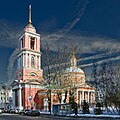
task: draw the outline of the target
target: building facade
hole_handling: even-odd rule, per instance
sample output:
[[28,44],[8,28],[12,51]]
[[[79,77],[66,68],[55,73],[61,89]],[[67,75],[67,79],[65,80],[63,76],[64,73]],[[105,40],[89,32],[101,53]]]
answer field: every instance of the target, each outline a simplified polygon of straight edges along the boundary
[[39,89],[40,87],[39,85],[43,78],[42,76],[43,72],[41,68],[41,59],[40,42],[40,34],[36,33],[36,29],[35,28],[32,24],[31,17],[31,4],[29,7],[29,17],[27,26],[24,28],[23,33],[19,39],[18,50],[19,51],[17,57],[18,64],[17,62],[17,64],[16,79],[13,83],[12,85],[13,87],[13,97],[14,105],[15,109],[16,107],[20,109],[25,108],[29,108],[35,105],[33,101],[36,93]]
[[[15,79],[12,85],[13,95],[13,107],[16,108],[21,109],[25,109],[34,108],[44,110],[48,110],[49,104],[51,107],[55,104],[60,104],[69,103],[70,99],[70,98],[74,93],[74,98],[76,103],[80,105],[82,105],[82,103],[85,99],[91,105],[95,103],[95,88],[94,88],[90,86],[85,83],[85,74],[82,69],[80,69],[77,65],[77,61],[75,57],[74,52],[72,55],[70,59],[70,67],[68,67],[62,75],[63,79],[64,89],[50,89],[50,94],[48,93],[49,91],[48,89],[45,89],[44,85],[41,84],[44,83],[43,74],[43,72],[41,68],[41,60],[40,41],[40,34],[36,33],[36,30],[31,21],[31,6],[29,6],[29,17],[27,26],[24,28],[23,33],[20,38],[19,40],[19,44],[18,45],[19,51],[17,56],[18,66],[16,73],[16,81]],[[61,101],[59,101],[59,97],[57,93],[60,92],[61,90]],[[66,95],[64,90],[65,89],[68,91]],[[66,97],[66,101],[65,98],[65,96]]]
[[49,109],[48,107],[49,103],[49,99],[50,97],[51,106],[59,104],[70,104],[72,99],[74,99],[74,103],[78,103],[77,104],[81,110],[84,101],[86,101],[89,105],[91,107],[95,105],[95,88],[90,86],[86,84],[85,78],[85,74],[83,70],[81,68],[77,67],[77,61],[75,57],[74,53],[73,53],[70,59],[70,67],[67,68],[63,73],[61,79],[62,79],[61,88],[61,90],[59,86],[55,89],[53,88],[51,89],[51,93],[47,93],[49,92],[49,90],[43,89],[41,89],[37,92],[36,97],[36,102],[39,109],[45,109],[43,110]]

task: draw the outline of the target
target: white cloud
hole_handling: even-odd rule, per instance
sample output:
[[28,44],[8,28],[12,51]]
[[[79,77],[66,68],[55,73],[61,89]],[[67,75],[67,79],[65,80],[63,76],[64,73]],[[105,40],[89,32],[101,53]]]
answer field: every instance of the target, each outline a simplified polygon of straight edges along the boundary
[[[20,30],[21,26],[20,28],[19,24],[16,23],[12,23],[4,20],[0,20],[0,46],[3,46],[11,48],[15,48],[16,47],[18,42],[18,38],[20,35]],[[19,27],[16,27],[17,26]]]
[[50,46],[50,49],[54,51],[58,50],[57,49],[58,44],[60,46],[65,45],[70,46],[71,44],[75,44],[79,46],[80,50],[82,53],[85,52],[89,52],[99,50],[119,50],[120,48],[120,44],[117,39],[103,38],[104,37],[94,36],[83,36],[79,34],[78,35],[73,33],[74,34],[68,34],[64,35],[60,34],[55,34],[43,35],[42,38],[42,43],[43,49],[45,45],[43,45],[47,42]]

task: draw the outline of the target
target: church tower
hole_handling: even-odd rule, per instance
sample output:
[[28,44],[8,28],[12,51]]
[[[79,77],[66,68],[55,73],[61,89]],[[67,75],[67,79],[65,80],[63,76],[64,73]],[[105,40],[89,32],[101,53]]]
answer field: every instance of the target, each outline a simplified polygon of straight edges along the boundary
[[41,83],[43,79],[43,75],[42,77],[43,72],[41,68],[41,59],[40,42],[40,34],[36,33],[36,29],[35,28],[32,24],[31,15],[31,4],[29,7],[29,17],[27,26],[25,27],[21,36],[19,40],[19,46],[18,44],[19,51],[17,57],[17,64],[16,79],[13,83],[12,85],[13,87],[13,104],[14,108],[16,108],[23,109],[21,108],[27,109],[33,107],[35,107],[35,104],[34,99],[37,92],[41,87]]
[[24,82],[28,82],[30,80],[41,80],[42,78],[41,60],[40,43],[40,34],[36,33],[36,29],[35,28],[32,24],[31,17],[31,4],[29,7],[29,17],[27,26],[25,27],[22,35],[19,40],[19,45],[18,62],[18,69],[16,75],[16,79],[19,80],[23,81]]

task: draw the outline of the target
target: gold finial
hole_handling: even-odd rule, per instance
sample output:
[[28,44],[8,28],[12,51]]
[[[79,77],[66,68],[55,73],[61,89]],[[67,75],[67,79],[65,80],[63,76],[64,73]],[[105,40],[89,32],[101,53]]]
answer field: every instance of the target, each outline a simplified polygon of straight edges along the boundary
[[76,67],[77,63],[75,56],[75,53],[73,49],[72,51],[72,56],[70,60],[71,63],[71,67]]
[[29,6],[29,18],[28,23],[32,23],[31,18],[31,3]]
[[76,55],[75,54],[74,49],[72,52],[72,56]]

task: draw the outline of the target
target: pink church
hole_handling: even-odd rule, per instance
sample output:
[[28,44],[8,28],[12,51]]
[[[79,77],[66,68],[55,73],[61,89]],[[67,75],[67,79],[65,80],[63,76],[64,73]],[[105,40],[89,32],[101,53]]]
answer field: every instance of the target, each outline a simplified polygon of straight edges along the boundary
[[19,51],[17,57],[18,64],[17,62],[17,64],[16,79],[13,83],[12,85],[13,87],[13,105],[16,109],[16,107],[20,109],[24,108],[28,108],[32,106],[34,106],[34,99],[35,95],[40,88],[39,84],[43,79],[43,75],[42,77],[43,72],[41,68],[41,59],[40,42],[40,34],[36,33],[36,29],[35,28],[32,24],[31,19],[31,4],[29,7],[29,18],[27,26],[24,28],[23,33],[19,39]]
[[[48,110],[48,106],[49,102],[47,92],[49,91],[43,86],[42,85],[43,80],[44,82],[43,75],[43,71],[41,68],[41,63],[40,38],[40,34],[36,33],[36,29],[35,28],[32,24],[31,17],[31,4],[29,7],[29,17],[27,26],[24,28],[23,33],[20,38],[19,41],[19,51],[17,57],[17,61],[18,61],[17,65],[18,65],[16,73],[16,81],[15,79],[12,85],[14,87],[12,88],[13,92],[13,106],[14,108],[23,109],[29,109],[32,107],[34,108]],[[82,103],[85,99],[91,105],[95,103],[95,88],[90,86],[85,83],[85,74],[82,69],[78,68],[77,65],[77,61],[74,54],[73,54],[70,60],[71,66],[65,70],[65,73],[63,74],[64,84],[66,85],[66,89],[71,90],[69,91],[73,90],[68,87],[70,86],[67,86],[69,82],[75,85],[78,85],[76,92],[76,103],[82,105]],[[58,96],[57,96],[56,92],[57,90],[52,89],[51,92],[51,106],[55,104],[59,104]],[[63,100],[64,102],[65,93],[63,92],[61,96],[62,97],[61,101],[63,101],[60,103],[64,103]],[[68,94],[67,98],[66,103],[69,103],[70,94]]]

